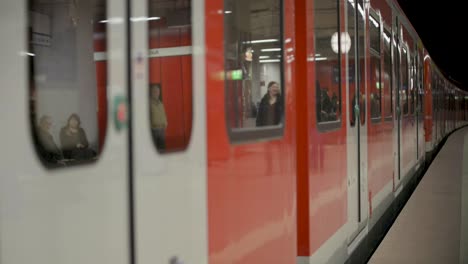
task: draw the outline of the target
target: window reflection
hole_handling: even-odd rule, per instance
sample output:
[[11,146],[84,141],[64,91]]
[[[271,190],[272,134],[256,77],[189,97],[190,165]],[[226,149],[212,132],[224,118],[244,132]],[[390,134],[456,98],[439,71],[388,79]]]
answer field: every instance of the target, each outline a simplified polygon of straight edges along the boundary
[[29,19],[29,49],[30,101],[31,121],[35,146],[41,160],[47,167],[63,166],[96,160],[104,142],[107,119],[106,72],[106,63],[102,56],[105,52],[106,18],[106,1],[76,1],[66,5],[61,2],[48,2],[37,0],[28,1]]
[[191,1],[166,0],[166,1],[148,0],[148,48],[149,81],[148,94],[151,132],[153,141],[157,149],[161,153],[186,150],[190,140],[193,114],[192,105],[192,36]]
[[316,66],[316,104],[317,120],[319,124],[324,122],[339,121],[341,118],[341,82],[341,74],[340,53],[346,52],[348,47],[343,45],[344,41],[352,42],[348,39],[349,35],[345,31],[342,35],[339,30],[338,15],[338,1],[318,0],[314,2],[314,11],[315,53],[312,58]]
[[237,131],[248,128],[275,126],[279,125],[283,122],[284,108],[284,96],[282,84],[283,76],[282,64],[283,60],[283,53],[281,39],[281,0],[267,0],[260,2],[255,2],[248,0],[225,0],[225,10],[229,11],[224,13],[225,36],[225,84],[227,119],[228,125],[233,131]]

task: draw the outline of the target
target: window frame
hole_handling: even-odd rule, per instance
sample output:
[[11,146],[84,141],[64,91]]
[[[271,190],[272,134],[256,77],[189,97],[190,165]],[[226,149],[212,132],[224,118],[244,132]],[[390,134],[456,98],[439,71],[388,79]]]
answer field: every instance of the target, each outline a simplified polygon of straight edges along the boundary
[[[284,1],[276,0],[280,2],[279,20],[279,26],[280,32],[279,36],[281,52],[282,53],[279,64],[280,64],[280,71],[281,75],[280,82],[281,92],[283,96],[282,101],[282,121],[280,124],[273,126],[238,128],[232,128],[229,124],[230,120],[229,118],[230,112],[228,108],[228,100],[232,98],[229,97],[227,81],[229,81],[226,77],[227,73],[226,46],[228,44],[226,40],[227,30],[224,30],[223,39],[224,43],[223,46],[224,52],[223,56],[224,72],[224,80],[223,84],[224,94],[224,104],[225,118],[224,122],[226,129],[228,138],[231,145],[235,145],[246,144],[254,142],[261,142],[279,140],[283,138],[287,120],[286,100],[287,96],[285,84],[285,53],[286,55],[285,46],[285,42],[284,38],[286,29],[284,16],[285,14],[285,6]],[[226,14],[223,13],[223,27],[226,28]],[[223,5],[227,0],[223,0]]]

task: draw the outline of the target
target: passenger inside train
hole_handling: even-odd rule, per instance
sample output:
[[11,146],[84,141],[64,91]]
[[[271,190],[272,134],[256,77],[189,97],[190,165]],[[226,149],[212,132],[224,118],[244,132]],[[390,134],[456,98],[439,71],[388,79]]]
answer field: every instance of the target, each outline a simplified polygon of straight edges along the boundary
[[269,126],[276,125],[280,124],[282,118],[282,114],[283,110],[282,111],[283,104],[278,82],[272,81],[268,85],[268,91],[263,97],[259,105],[258,110],[256,121],[256,126]]
[[50,132],[52,125],[53,125],[51,116],[45,115],[40,118],[38,128],[37,126],[36,133],[37,139],[38,141],[36,146],[41,158],[49,164],[56,164],[60,163],[63,159],[62,153],[54,141],[53,137]]
[[61,129],[60,134],[60,140],[62,148],[63,155],[65,159],[80,160],[87,160],[92,158],[96,156],[93,150],[90,149],[87,137],[85,131],[81,126],[81,121],[79,116],[75,113],[70,115],[67,121],[67,124]]
[[164,106],[161,99],[161,88],[159,84],[152,84],[150,90],[151,88],[151,101],[150,105],[151,111],[150,110],[151,118],[151,126],[153,141],[156,145],[159,151],[163,151],[165,148],[165,132],[168,124]]

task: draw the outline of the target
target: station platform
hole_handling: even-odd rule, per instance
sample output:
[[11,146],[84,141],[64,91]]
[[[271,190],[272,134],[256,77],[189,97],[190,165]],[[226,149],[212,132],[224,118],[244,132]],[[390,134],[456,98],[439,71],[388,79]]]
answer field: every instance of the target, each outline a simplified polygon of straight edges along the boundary
[[427,170],[425,174],[384,238],[368,262],[373,264],[402,263],[426,263],[448,264],[457,263],[468,263],[468,126],[455,132],[447,138],[447,140]]

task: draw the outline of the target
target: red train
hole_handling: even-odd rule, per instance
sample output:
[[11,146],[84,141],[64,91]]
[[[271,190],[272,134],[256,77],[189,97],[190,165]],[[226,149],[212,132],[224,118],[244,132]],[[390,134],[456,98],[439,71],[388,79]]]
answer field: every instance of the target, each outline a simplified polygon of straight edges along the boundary
[[468,122],[468,94],[446,79],[431,59],[414,29],[395,1],[261,0],[210,0],[195,2],[185,0],[67,1],[63,2],[33,0],[0,2],[0,17],[6,21],[0,29],[4,36],[0,74],[1,91],[0,117],[5,123],[0,141],[6,151],[1,159],[2,175],[0,182],[0,262],[5,263],[199,263],[351,263],[365,261],[385,232],[443,139],[450,133]]

